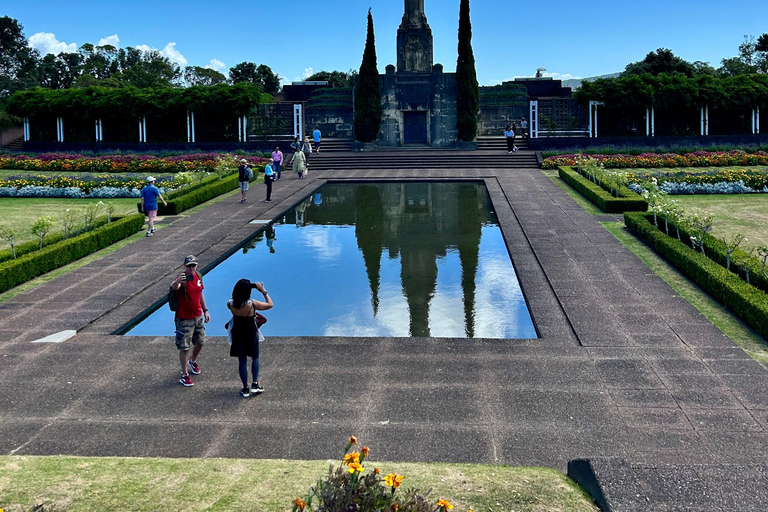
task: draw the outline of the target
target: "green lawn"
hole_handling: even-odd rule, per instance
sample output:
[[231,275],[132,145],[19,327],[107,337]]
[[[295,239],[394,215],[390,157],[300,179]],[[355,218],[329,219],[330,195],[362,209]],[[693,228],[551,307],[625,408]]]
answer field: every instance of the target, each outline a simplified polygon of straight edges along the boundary
[[689,213],[698,209],[713,214],[713,223],[712,234],[719,238],[737,233],[741,233],[747,236],[748,240],[741,246],[748,249],[761,245],[768,246],[768,194],[746,194],[742,195],[697,195],[693,196],[683,195],[670,196],[676,201],[682,205]]
[[[166,510],[203,511],[291,511],[293,499],[304,495],[328,470],[328,461],[214,459],[112,458],[1,456],[0,461],[0,507],[7,512],[29,510],[35,503],[44,503],[69,512],[129,511],[133,512]],[[581,490],[563,474],[553,469],[463,464],[381,463],[366,461],[364,474],[378,467],[384,475],[393,472],[406,476],[398,492],[413,487],[426,491],[432,489],[429,500],[446,499],[455,507],[453,512],[479,511],[554,512],[594,512],[598,510]]]
[[[52,215],[56,221],[53,231],[64,231],[61,222],[61,216],[67,209],[84,210],[86,205],[90,203],[97,203],[99,199],[35,198],[0,198],[0,225],[8,226],[16,230],[16,243],[37,238],[29,229],[37,218],[44,215]],[[120,199],[100,200],[104,202],[114,203],[116,207],[115,215],[124,215],[130,213],[137,213],[136,203],[140,200],[134,198]],[[6,243],[3,239],[1,248],[5,248]],[[100,216],[107,215],[104,210]]]

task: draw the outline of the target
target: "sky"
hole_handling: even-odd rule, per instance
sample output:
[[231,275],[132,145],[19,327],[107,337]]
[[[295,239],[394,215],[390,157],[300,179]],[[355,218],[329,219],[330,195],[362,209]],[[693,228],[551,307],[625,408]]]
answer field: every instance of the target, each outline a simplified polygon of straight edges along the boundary
[[[80,1],[8,0],[0,13],[19,20],[30,43],[43,53],[75,50],[84,43],[155,49],[181,65],[208,67],[226,74],[231,66],[245,61],[269,65],[285,84],[302,79],[313,72],[359,69],[365,42],[367,9],[371,6],[374,22],[379,73],[389,64],[396,64],[396,32],[403,14],[403,0],[338,0],[281,2],[257,0],[235,2],[118,0]],[[584,1],[517,2],[497,0],[470,0],[476,72],[481,85],[493,85],[518,77],[533,76],[538,68],[546,68],[544,75],[563,79],[588,77],[620,72],[628,63],[640,60],[648,53],[664,46],[687,61],[705,61],[718,68],[721,59],[736,56],[745,35],[756,36],[768,32],[768,0],[735,0],[728,2],[705,0],[648,0],[644,2]],[[425,10],[434,38],[434,62],[443,64],[446,72],[455,71],[457,54],[459,0],[425,0]]]

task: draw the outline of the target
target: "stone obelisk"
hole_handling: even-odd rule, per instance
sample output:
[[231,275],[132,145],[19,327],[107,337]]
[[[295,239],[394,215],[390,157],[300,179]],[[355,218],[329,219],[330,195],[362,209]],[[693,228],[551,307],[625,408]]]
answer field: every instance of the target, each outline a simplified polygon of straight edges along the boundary
[[404,15],[397,34],[397,72],[431,72],[433,63],[433,41],[431,29],[428,24],[424,9],[424,0],[404,0]]

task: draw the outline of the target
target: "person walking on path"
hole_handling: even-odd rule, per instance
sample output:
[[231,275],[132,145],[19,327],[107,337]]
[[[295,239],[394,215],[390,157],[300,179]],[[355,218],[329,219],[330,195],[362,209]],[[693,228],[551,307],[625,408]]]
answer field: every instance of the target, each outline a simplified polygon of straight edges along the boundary
[[264,182],[267,188],[266,198],[266,202],[271,202],[271,197],[273,181],[275,181],[275,174],[272,166],[274,162],[272,158],[270,158],[269,161],[265,167],[265,175]]
[[[239,394],[245,398],[263,393],[264,389],[259,385],[258,380],[260,368],[260,356],[259,343],[264,339],[256,323],[256,312],[268,310],[273,307],[273,303],[262,282],[251,283],[248,279],[240,279],[234,286],[232,298],[227,304],[228,309],[232,312],[231,326],[229,324],[231,345],[230,350],[230,356],[239,358],[239,373],[243,386]],[[251,300],[251,289],[259,291],[264,296],[264,302]],[[252,382],[249,387],[248,368],[248,357],[252,358],[251,365]]]
[[290,146],[294,151],[299,150],[301,150],[303,144],[302,143],[298,134],[297,136],[295,136],[293,141],[291,145]]
[[[187,388],[194,385],[189,374],[199,375],[201,370],[197,360],[205,340],[205,323],[210,322],[210,317],[203,293],[204,288],[201,274],[197,270],[197,260],[195,256],[189,255],[184,260],[185,271],[172,282],[171,289],[177,293],[178,303],[175,315],[176,341],[182,373],[180,383]],[[188,351],[192,348],[191,357]]]
[[283,160],[283,154],[278,146],[272,153],[272,158],[274,162],[273,168],[276,174],[276,180],[280,180],[281,176],[281,171]]
[[253,176],[251,168],[247,164],[246,159],[241,159],[241,164],[238,169],[239,177],[239,182],[241,193],[241,199],[240,203],[243,204],[246,202],[247,192],[249,188],[249,184],[250,180]]
[[524,117],[522,117],[520,122],[521,130],[521,136],[524,140],[528,138],[528,132],[527,134],[528,127],[528,123]]
[[293,172],[298,174],[298,178],[301,180],[306,169],[306,158],[300,147],[293,153],[290,164],[291,162]]
[[304,154],[305,158],[305,168],[304,173],[306,174],[308,171],[309,162],[312,151],[312,146],[308,136],[305,136],[303,144],[301,149]]
[[147,213],[148,225],[145,237],[152,237],[156,229],[154,226],[154,221],[157,216],[158,208],[158,197],[163,202],[164,206],[168,206],[165,200],[161,195],[160,191],[155,185],[155,178],[151,176],[146,178],[147,184],[142,190],[140,199],[142,211]]
[[511,125],[507,125],[504,134],[506,141],[507,145],[508,153],[516,152],[518,148],[514,144],[515,133]]
[[316,126],[314,131],[313,132],[313,136],[315,152],[318,153],[320,152],[320,148],[322,140],[322,136],[319,127]]

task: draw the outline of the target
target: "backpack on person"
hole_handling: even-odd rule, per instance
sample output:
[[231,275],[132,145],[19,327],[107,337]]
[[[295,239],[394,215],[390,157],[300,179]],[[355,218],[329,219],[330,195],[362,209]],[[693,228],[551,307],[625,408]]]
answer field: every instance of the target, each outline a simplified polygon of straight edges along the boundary
[[247,179],[249,180],[253,179],[253,171],[251,167],[246,167],[245,170]]

